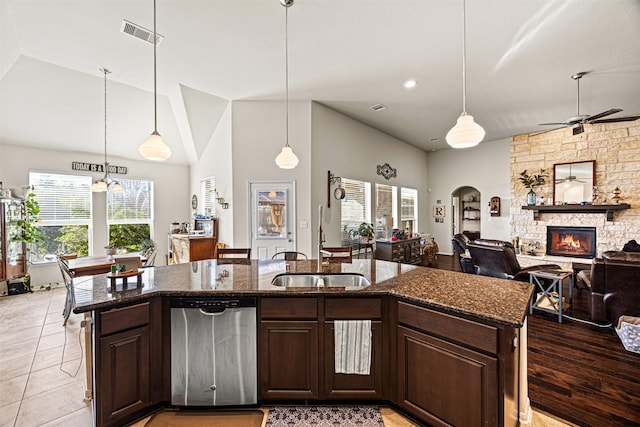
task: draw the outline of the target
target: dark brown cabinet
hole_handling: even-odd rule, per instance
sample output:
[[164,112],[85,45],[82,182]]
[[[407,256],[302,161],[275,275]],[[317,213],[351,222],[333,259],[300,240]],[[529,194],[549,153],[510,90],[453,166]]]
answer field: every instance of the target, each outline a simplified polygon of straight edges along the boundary
[[[310,399],[314,400],[331,399],[355,399],[362,400],[383,398],[383,347],[382,304],[380,298],[333,298],[314,297],[310,298],[261,298],[260,348],[260,399]],[[372,319],[372,340],[370,375],[336,374],[334,367],[334,321],[340,319]]]
[[[517,425],[518,419],[517,384],[517,351],[511,347],[516,331],[510,328],[504,330],[400,302],[398,307],[397,348],[397,398],[399,406],[415,417],[435,426],[478,426]],[[505,357],[500,361],[500,352]]]
[[398,241],[377,240],[376,245],[375,258],[381,260],[412,264],[420,264],[422,260],[420,253],[420,238],[410,238],[412,239],[396,240]]
[[[159,391],[164,387],[161,363],[163,351],[159,351],[162,345],[158,342],[161,333],[155,321],[160,312],[160,301],[152,301],[96,313],[94,351],[97,356],[95,362],[96,381],[95,385],[96,413],[96,426],[121,426],[147,412],[152,405],[163,398],[166,393]],[[155,361],[151,360],[151,353],[155,354]]]

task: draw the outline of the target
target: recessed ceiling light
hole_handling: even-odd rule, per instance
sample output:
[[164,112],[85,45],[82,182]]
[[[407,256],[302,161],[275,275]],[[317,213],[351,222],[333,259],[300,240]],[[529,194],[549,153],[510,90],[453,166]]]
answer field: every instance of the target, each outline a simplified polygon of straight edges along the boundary
[[411,89],[416,87],[417,85],[417,80],[413,79],[410,79],[406,81],[403,84],[406,89]]

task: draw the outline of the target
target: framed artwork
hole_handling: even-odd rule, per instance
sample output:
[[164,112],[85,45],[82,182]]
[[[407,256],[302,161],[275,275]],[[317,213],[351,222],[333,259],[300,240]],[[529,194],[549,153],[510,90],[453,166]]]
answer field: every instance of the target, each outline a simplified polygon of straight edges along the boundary
[[490,207],[490,215],[493,216],[500,216],[500,197],[495,196],[490,199],[489,205]]
[[445,206],[443,205],[434,205],[433,208],[433,215],[436,223],[444,223],[445,213]]

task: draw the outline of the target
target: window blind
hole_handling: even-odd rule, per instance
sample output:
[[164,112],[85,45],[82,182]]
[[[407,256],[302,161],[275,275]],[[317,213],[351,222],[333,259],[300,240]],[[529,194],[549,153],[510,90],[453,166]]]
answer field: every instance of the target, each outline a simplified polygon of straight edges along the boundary
[[401,221],[413,221],[414,230],[417,230],[417,201],[418,193],[416,189],[405,188],[401,188]]
[[199,212],[210,215],[210,216],[214,217],[216,213],[216,205],[215,182],[215,177],[209,177],[201,180],[201,192],[202,208]]
[[123,179],[118,179],[123,188],[123,192],[113,192],[110,188],[107,194],[107,220],[109,224],[126,223],[153,223],[153,181],[149,180]]
[[342,184],[345,191],[345,197],[341,203],[341,237],[343,242],[349,240],[348,229],[357,228],[363,222],[371,223],[370,201],[371,185],[367,182],[342,178]]
[[92,199],[91,186],[92,180],[90,176],[72,175],[41,172],[29,172],[29,185],[34,187],[35,199],[40,207],[39,216],[43,225],[89,224],[91,220]]

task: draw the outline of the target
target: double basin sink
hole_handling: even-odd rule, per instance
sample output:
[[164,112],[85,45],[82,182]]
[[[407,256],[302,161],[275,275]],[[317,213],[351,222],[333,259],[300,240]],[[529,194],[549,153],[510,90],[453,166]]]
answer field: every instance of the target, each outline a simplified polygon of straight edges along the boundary
[[330,273],[326,274],[320,273],[305,273],[301,274],[287,273],[276,275],[272,281],[273,286],[289,288],[312,287],[318,288],[327,287],[343,287],[348,290],[354,290],[366,287],[371,284],[370,280],[366,277],[360,274],[354,273]]

